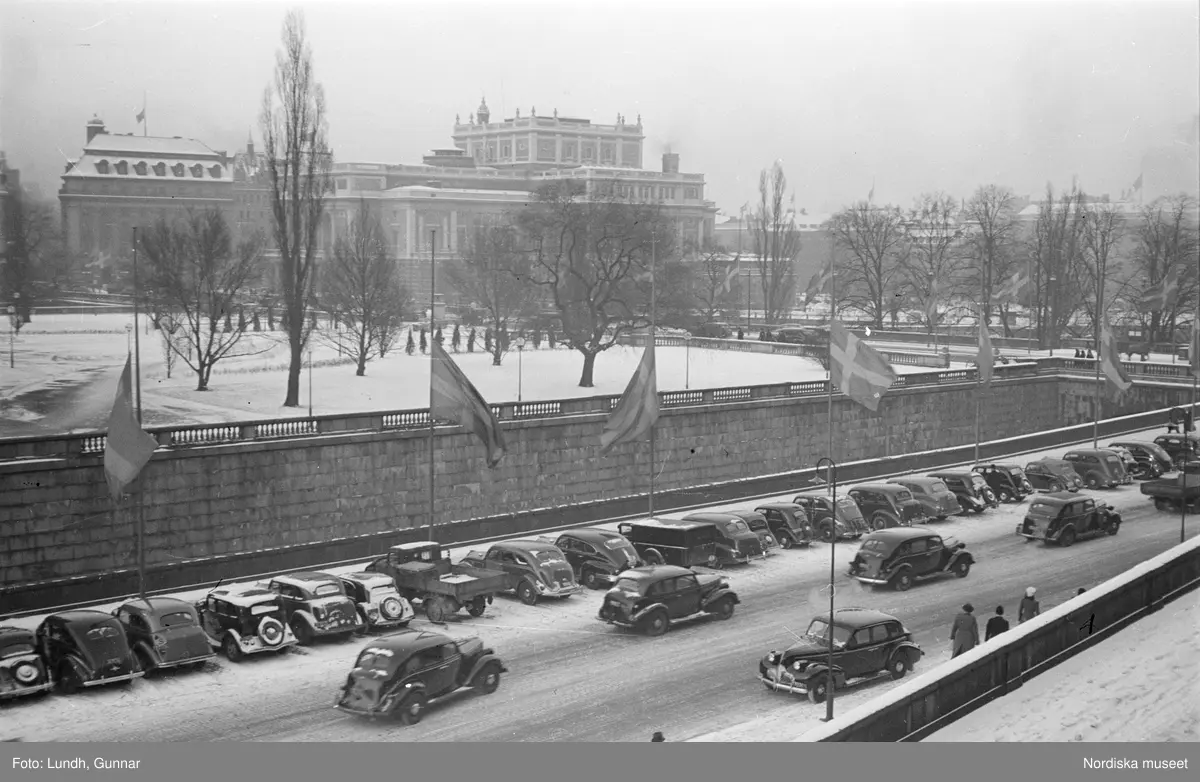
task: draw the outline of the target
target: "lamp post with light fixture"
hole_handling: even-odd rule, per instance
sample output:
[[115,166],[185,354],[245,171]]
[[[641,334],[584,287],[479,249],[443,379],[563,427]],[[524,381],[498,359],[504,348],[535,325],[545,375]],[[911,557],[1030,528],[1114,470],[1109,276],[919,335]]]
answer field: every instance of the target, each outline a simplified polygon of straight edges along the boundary
[[518,350],[518,403],[522,402],[523,363],[523,349],[527,340],[522,336],[518,336],[514,342]]
[[837,493],[836,464],[830,457],[823,457],[816,464],[818,472],[823,465],[827,468],[828,481],[821,478],[819,474],[814,474],[813,483],[829,483],[831,490],[831,501],[832,517],[830,521],[832,533],[830,537],[830,570],[829,585],[830,593],[828,629],[828,671],[826,681],[826,722],[832,721],[834,716],[834,698],[835,682],[833,677],[834,665],[834,646],[835,574],[836,570],[835,553],[837,534]]

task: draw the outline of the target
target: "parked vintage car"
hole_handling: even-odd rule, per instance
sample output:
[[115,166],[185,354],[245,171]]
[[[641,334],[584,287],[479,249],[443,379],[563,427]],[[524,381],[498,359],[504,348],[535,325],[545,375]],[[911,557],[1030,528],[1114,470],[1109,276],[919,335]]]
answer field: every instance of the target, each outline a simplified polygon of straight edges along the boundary
[[713,574],[698,574],[689,569],[670,565],[655,565],[627,570],[618,576],[613,587],[607,592],[598,617],[608,623],[629,627],[650,636],[659,636],[667,632],[672,623],[704,614],[711,614],[722,620],[731,618],[739,599],[723,577]]
[[[807,695],[813,703],[825,702],[829,686],[840,689],[873,680],[885,671],[893,679],[900,679],[913,669],[924,653],[907,628],[897,619],[889,614],[862,608],[845,608],[834,611],[831,629],[828,614],[814,617],[803,637],[782,652],[772,650],[759,662],[759,678],[768,690]],[[831,633],[833,649],[833,670],[829,666]]]
[[432,622],[441,623],[465,606],[471,617],[481,617],[496,593],[504,590],[510,579],[509,573],[497,570],[485,570],[460,563],[452,563],[448,554],[442,551],[440,544],[434,541],[416,541],[391,546],[387,555],[377,559],[366,566],[365,571],[387,574],[392,577],[400,594],[410,601],[419,600],[428,619]]
[[364,634],[373,630],[406,628],[416,614],[410,602],[400,595],[392,578],[384,573],[370,572],[354,572],[339,576],[345,593],[356,605],[358,616],[362,626],[359,632]]
[[868,520],[871,529],[876,530],[899,526],[907,526],[925,523],[928,519],[924,506],[914,498],[912,492],[906,487],[891,483],[865,483],[850,487],[847,493],[858,505],[864,518]]
[[743,564],[749,561],[748,556],[729,545],[719,533],[712,522],[697,522],[658,518],[618,523],[618,531],[633,544],[643,561],[649,565],[668,564],[683,567],[702,565],[718,569],[730,564]]
[[1017,526],[1017,534],[1029,540],[1039,540],[1065,547],[1072,545],[1078,538],[1117,534],[1121,523],[1121,516],[1110,506],[1087,495],[1060,492],[1038,497],[1033,500],[1022,523]]
[[835,514],[833,499],[825,493],[807,493],[795,495],[792,502],[803,507],[814,530],[823,541],[830,542],[835,539],[859,539],[870,531],[866,521],[854,499],[843,494],[838,495]]
[[1096,490],[1102,488],[1114,488],[1123,484],[1132,483],[1132,477],[1127,474],[1121,457],[1115,452],[1105,449],[1077,449],[1066,452],[1063,456],[1063,460],[1071,464],[1089,490]]
[[500,658],[477,637],[455,640],[436,632],[407,630],[375,638],[360,652],[335,702],[335,708],[345,712],[374,718],[399,716],[405,724],[411,725],[420,722],[430,700],[469,687],[486,694],[496,692],[502,674],[508,672]]
[[981,475],[999,501],[1003,503],[1019,502],[1034,492],[1033,486],[1026,476],[1023,469],[1018,464],[1004,463],[989,463],[972,466],[972,471]]
[[1177,468],[1181,463],[1192,460],[1200,459],[1200,437],[1189,434],[1174,433],[1157,436],[1153,443],[1167,452],[1171,459],[1173,467]]
[[1131,451],[1125,448],[1118,446],[1110,446],[1105,449],[1115,453],[1121,460],[1127,478],[1126,483],[1130,483],[1142,473],[1141,465]]
[[1027,478],[1037,491],[1055,493],[1063,491],[1076,492],[1082,488],[1083,484],[1082,480],[1071,464],[1062,460],[1046,458],[1026,464],[1025,473]]
[[779,542],[769,527],[764,514],[756,510],[742,509],[729,510],[730,515],[736,516],[745,522],[750,531],[758,536],[764,555],[770,555],[772,549],[779,548]]
[[222,651],[231,662],[239,662],[245,655],[269,652],[281,652],[299,643],[287,624],[281,598],[274,592],[254,584],[236,584],[212,589],[203,601],[195,604],[203,628],[211,646]]
[[624,570],[644,564],[634,545],[620,533],[598,528],[584,528],[561,533],[556,539],[542,538],[562,551],[573,570],[577,581],[590,589],[607,588],[611,583],[611,578]]
[[47,616],[36,630],[37,644],[45,664],[59,691],[70,695],[81,688],[131,681],[144,676],[128,643],[122,626],[111,614],[94,610],[72,610]]
[[928,474],[928,477],[935,478],[943,481],[949,490],[956,494],[962,513],[972,512],[981,513],[990,507],[998,507],[999,500],[981,474],[970,470],[945,470]]
[[1140,485],[1141,494],[1152,497],[1156,510],[1177,513],[1182,509],[1192,513],[1200,511],[1200,474],[1183,472],[1176,477],[1146,481]]
[[849,575],[862,583],[877,586],[889,585],[899,591],[907,591],[914,582],[951,574],[961,578],[966,577],[975,561],[972,555],[966,551],[966,545],[949,537],[945,538],[924,527],[886,529],[874,532],[863,539],[862,545],[850,564]]
[[765,557],[766,553],[759,536],[751,530],[747,522],[736,514],[719,512],[696,512],[684,516],[682,520],[688,522],[712,523],[716,529],[718,536],[726,545],[743,555],[748,559],[752,557]]
[[1120,440],[1109,444],[1110,448],[1123,448],[1131,453],[1140,466],[1140,471],[1135,471],[1134,475],[1143,479],[1151,479],[1159,477],[1174,468],[1174,463],[1169,453],[1159,445],[1149,442],[1130,440]]
[[908,490],[916,501],[921,504],[927,519],[945,520],[949,515],[957,514],[961,509],[957,497],[940,479],[917,476],[904,476],[889,479],[888,483],[898,484]]
[[44,661],[38,651],[38,643],[34,633],[28,629],[12,626],[0,626],[0,701],[32,695],[53,689],[53,681]]
[[207,639],[195,607],[186,601],[170,597],[150,597],[145,599],[128,602],[113,611],[113,615],[121,623],[140,668],[147,673],[190,665],[202,665],[216,656]]
[[762,516],[768,530],[785,550],[798,546],[808,546],[812,542],[814,531],[803,507],[795,503],[781,502],[767,502],[757,506],[753,509]]
[[542,597],[559,598],[568,597],[582,591],[582,587],[576,582],[573,569],[562,551],[552,544],[536,540],[512,540],[495,543],[488,549],[470,551],[459,564],[487,571],[503,571],[509,576],[504,590],[514,592],[525,605],[535,605]]
[[341,579],[337,576],[320,572],[299,572],[273,578],[267,583],[267,588],[280,596],[286,620],[293,633],[301,645],[309,645],[318,637],[334,636],[345,640],[365,629],[365,623],[360,619],[355,602],[347,596]]

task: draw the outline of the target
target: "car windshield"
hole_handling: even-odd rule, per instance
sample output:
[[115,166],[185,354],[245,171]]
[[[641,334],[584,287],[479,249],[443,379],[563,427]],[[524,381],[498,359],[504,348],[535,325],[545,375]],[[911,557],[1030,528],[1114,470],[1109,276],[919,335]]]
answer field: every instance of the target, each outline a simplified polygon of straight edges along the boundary
[[863,552],[878,554],[884,554],[887,550],[887,545],[883,540],[877,539],[864,541],[860,551]]
[[538,550],[533,553],[537,562],[544,565],[564,562],[565,560],[562,554],[556,550]]
[[253,605],[249,609],[252,616],[260,616],[272,613],[277,610],[277,605],[273,602],[266,602]]
[[1044,518],[1053,518],[1057,513],[1057,506],[1049,503],[1036,501],[1030,505],[1028,515]]
[[1105,455],[1105,461],[1114,466],[1120,465],[1122,460],[1117,455],[1113,454]]
[[370,591],[374,594],[387,594],[395,592],[395,588],[389,584],[381,584],[372,586]]
[[843,497],[838,500],[838,506],[844,516],[849,519],[862,519],[860,510],[853,498],[847,497]]
[[638,580],[630,578],[618,578],[614,585],[614,589],[624,592],[634,594],[640,594],[640,584]]
[[159,621],[161,627],[166,628],[185,626],[193,624],[193,620],[192,615],[188,612],[173,612],[160,616]]
[[605,547],[610,550],[622,553],[628,561],[634,561],[638,558],[636,551],[628,541],[615,538],[605,541]]
[[100,625],[93,627],[86,632],[85,636],[88,640],[95,641],[100,641],[115,638],[120,635],[120,631],[114,627],[106,625]]
[[1016,478],[1020,479],[1024,478],[1024,474],[1023,470],[1019,467],[1011,467],[1008,471],[1010,475]]
[[385,672],[389,670],[395,656],[391,650],[380,648],[368,648],[361,653],[357,663],[358,668],[366,670],[381,671]]
[[740,521],[734,521],[726,522],[724,526],[726,533],[733,535],[741,533],[749,532],[749,528],[746,522],[738,520]]
[[913,499],[913,495],[908,491],[901,491],[896,493],[896,499],[901,502],[908,501]]
[[934,493],[945,493],[949,491],[945,483],[939,480],[931,482],[929,485],[930,491]]
[[[823,619],[814,619],[806,632],[806,636],[811,639],[828,643],[829,636],[828,632],[829,626],[827,621]],[[844,646],[851,634],[849,630],[835,625],[833,635],[833,640],[835,647],[839,647]]]
[[317,584],[312,590],[312,594],[316,597],[327,597],[344,594],[341,585],[333,582]]
[[31,654],[35,652],[35,648],[33,644],[29,643],[15,643],[2,646],[0,646],[0,658],[10,657],[18,655]]

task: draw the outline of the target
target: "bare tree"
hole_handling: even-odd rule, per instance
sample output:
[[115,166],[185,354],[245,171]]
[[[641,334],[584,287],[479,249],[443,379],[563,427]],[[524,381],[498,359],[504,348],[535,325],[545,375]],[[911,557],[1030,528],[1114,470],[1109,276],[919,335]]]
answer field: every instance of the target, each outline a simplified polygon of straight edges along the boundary
[[[492,220],[476,225],[468,243],[460,249],[461,260],[446,267],[448,283],[462,296],[483,308],[485,325],[497,335],[518,320],[532,314],[541,290],[532,282],[532,262],[521,235],[513,221],[507,216],[500,216]],[[509,346],[503,339],[492,340],[491,351],[494,366],[499,366]]]
[[1087,303],[1078,281],[1085,274],[1084,263],[1086,214],[1084,193],[1075,185],[1056,200],[1052,186],[1047,185],[1046,198],[1039,206],[1039,212],[1028,247],[1035,264],[1034,288],[1035,296],[1034,307],[1037,317],[1037,336],[1040,348],[1058,348],[1062,336],[1074,318]]
[[284,406],[298,407],[303,354],[311,329],[311,319],[306,318],[316,279],[318,246],[324,201],[330,189],[331,151],[328,144],[323,87],[315,80],[311,49],[308,45],[302,13],[291,11],[285,19],[281,50],[277,52],[274,83],[264,91],[260,119],[265,151],[264,158],[273,217],[275,246],[279,255],[284,312],[291,354]]
[[999,309],[1005,334],[1012,335],[1006,302],[993,304],[993,294],[1002,283],[1016,272],[1019,265],[1016,243],[1016,219],[1013,194],[1008,188],[992,184],[980,186],[966,202],[964,216],[968,224],[969,277],[968,284],[972,291],[978,291],[983,298],[984,316],[990,324],[994,305]]
[[750,232],[763,295],[765,318],[769,325],[789,317],[794,307],[795,287],[795,260],[801,248],[801,239],[795,223],[794,196],[787,195],[787,180],[781,164],[778,160],[769,171],[765,169],[759,173],[759,200],[750,217]]
[[1085,274],[1086,286],[1084,298],[1092,303],[1087,309],[1087,315],[1094,337],[1099,335],[1098,319],[1107,322],[1107,312],[1112,303],[1122,291],[1119,276],[1122,269],[1118,250],[1125,237],[1127,227],[1124,216],[1115,205],[1107,203],[1093,203],[1086,207],[1086,217],[1083,234],[1084,256],[1082,267]]
[[628,203],[617,199],[606,189],[597,188],[590,195],[582,184],[554,183],[540,188],[533,203],[520,214],[519,223],[529,242],[535,281],[545,289],[559,314],[562,328],[562,343],[584,355],[579,386],[593,388],[595,356],[612,347],[623,333],[648,325],[649,282],[646,272],[650,271],[652,258],[657,257],[659,265],[673,254],[673,234],[656,205]]
[[892,206],[875,206],[863,201],[842,210],[831,219],[831,233],[839,257],[836,271],[838,304],[848,303],[865,313],[876,328],[883,328],[884,318],[889,312],[895,297],[904,287],[904,266],[905,234],[902,211]]
[[[323,271],[321,297],[324,305],[348,334],[351,354],[356,359],[356,376],[365,376],[366,365],[380,350],[384,343],[391,345],[400,326],[396,319],[389,317],[398,302],[403,305],[408,295],[400,281],[397,266],[387,254],[385,237],[381,223],[364,200],[360,200],[359,207],[345,235],[338,237],[327,266]],[[339,348],[345,344],[339,339]]]
[[741,253],[730,254],[710,243],[695,250],[696,283],[691,287],[691,294],[699,309],[703,322],[711,322],[720,317],[728,317],[738,309],[738,305],[743,297],[741,291],[742,283],[738,272],[741,259]]
[[139,237],[140,249],[146,260],[148,289],[153,291],[156,308],[164,314],[164,321],[178,325],[180,332],[167,339],[167,346],[197,374],[197,391],[207,391],[212,368],[225,357],[250,355],[263,351],[233,352],[245,334],[244,324],[225,332],[222,323],[258,276],[264,242],[261,236],[253,235],[234,246],[230,229],[219,209],[190,213],[185,219],[171,223],[161,219]]
[[43,273],[51,269],[62,250],[55,211],[52,205],[34,200],[19,184],[9,183],[7,199],[3,209],[4,226],[0,226],[0,236],[4,243],[4,261],[0,268],[0,298],[6,299],[15,309],[11,320],[11,328],[18,332],[22,326],[30,321]]
[[1197,276],[1197,257],[1200,253],[1200,237],[1196,221],[1197,201],[1185,194],[1157,199],[1142,208],[1134,235],[1134,244],[1132,252],[1131,298],[1136,302],[1148,290],[1159,286],[1165,278],[1174,277],[1178,284],[1178,296],[1169,308],[1149,312],[1145,322],[1152,341],[1171,339],[1178,325],[1181,316],[1194,310],[1196,298],[1200,293]]
[[928,331],[932,334],[940,319],[940,307],[963,293],[963,272],[965,257],[961,246],[962,228],[958,221],[955,199],[943,193],[929,193],[919,196],[904,225],[906,251],[902,255],[903,275],[909,286],[911,300],[924,314]]

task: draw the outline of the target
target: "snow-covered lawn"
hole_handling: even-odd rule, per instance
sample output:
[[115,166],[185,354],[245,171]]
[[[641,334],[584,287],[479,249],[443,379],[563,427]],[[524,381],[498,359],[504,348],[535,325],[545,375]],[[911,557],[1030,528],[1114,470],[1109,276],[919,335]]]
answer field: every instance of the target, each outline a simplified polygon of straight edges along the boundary
[[1200,742],[1200,662],[1196,661],[1200,644],[1200,591],[1193,591],[1048,672],[1034,678],[1016,691],[987,705],[926,738],[926,742]]
[[[0,371],[0,419],[63,431],[102,428],[131,339],[125,328],[132,320],[131,315],[105,314],[39,316],[17,335],[15,368]],[[178,357],[168,379],[161,333],[148,329],[144,318],[139,336],[143,407],[147,424],[204,423],[308,415],[310,375],[307,365],[301,379],[301,408],[283,408],[289,350],[282,332],[250,332],[235,351],[243,355],[226,358],[215,366],[207,392],[197,392],[195,376]],[[619,346],[602,353],[596,360],[593,388],[578,386],[583,356],[565,348],[510,350],[501,367],[493,367],[490,356],[483,353],[481,329],[475,353],[465,353],[466,331],[462,334],[462,352],[453,356],[485,398],[492,403],[620,395],[636,367],[643,349]],[[322,338],[312,341],[311,404],[314,415],[421,408],[428,405],[429,359],[418,351],[410,357],[403,350],[404,335],[399,349],[369,363],[364,377],[356,377],[354,363]],[[816,360],[791,356],[670,346],[658,350],[658,388],[666,391],[822,380],[827,376]],[[40,408],[20,399],[21,395],[73,390],[68,404],[47,403]],[[896,365],[897,373],[930,371],[924,367]]]

